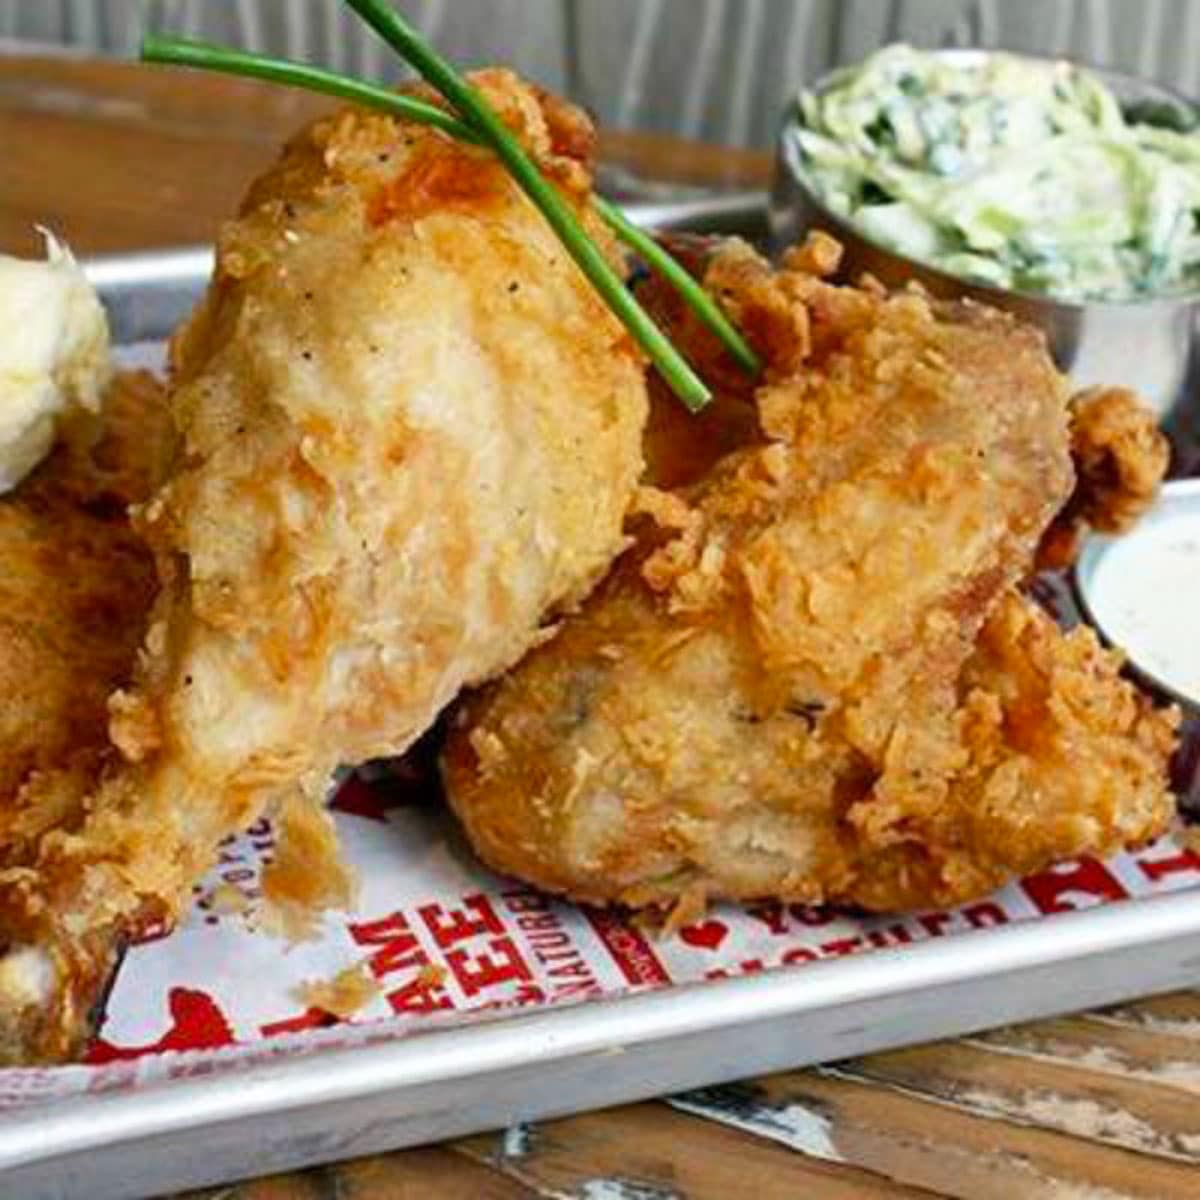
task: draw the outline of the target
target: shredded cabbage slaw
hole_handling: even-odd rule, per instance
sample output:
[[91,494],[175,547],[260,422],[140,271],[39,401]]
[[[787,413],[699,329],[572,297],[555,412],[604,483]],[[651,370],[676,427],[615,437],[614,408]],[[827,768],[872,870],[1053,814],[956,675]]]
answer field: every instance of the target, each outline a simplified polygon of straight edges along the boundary
[[792,130],[810,186],[824,204],[876,242],[970,281],[1070,300],[1126,301],[1200,291],[1200,133],[1194,132],[1195,114],[1172,106],[1125,111],[1098,77],[1071,64],[991,53],[974,64],[898,44],[885,48],[823,90],[802,92]]

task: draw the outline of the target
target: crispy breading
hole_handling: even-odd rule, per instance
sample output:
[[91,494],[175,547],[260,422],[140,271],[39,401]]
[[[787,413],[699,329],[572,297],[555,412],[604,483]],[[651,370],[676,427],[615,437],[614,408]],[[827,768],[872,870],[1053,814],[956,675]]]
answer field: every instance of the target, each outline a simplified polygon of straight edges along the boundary
[[1111,535],[1128,531],[1153,503],[1169,467],[1170,443],[1158,427],[1156,414],[1130,389],[1096,387],[1079,392],[1071,401],[1072,451],[1078,478],[1073,494],[1044,537],[1038,558],[1042,568],[1065,568],[1075,560],[1090,529]]
[[147,373],[119,375],[107,393],[99,420],[82,413],[50,458],[16,492],[0,500],[0,728],[0,864],[12,866],[30,862],[42,832],[71,824],[108,744],[106,702],[111,691],[128,683],[156,588],[152,556],[128,526],[127,506],[147,500],[170,455],[170,423],[161,385]]
[[[481,683],[517,660],[537,638],[545,618],[582,600],[623,545],[622,520],[639,475],[647,403],[642,359],[627,334],[495,157],[429,128],[354,109],[322,121],[296,138],[220,236],[216,275],[205,302],[174,343],[172,409],[185,451],[162,490],[143,508],[137,527],[156,553],[161,589],[133,685],[113,699],[111,735],[126,760],[89,799],[90,815],[78,830],[43,846],[35,876],[9,876],[3,906],[12,944],[41,984],[0,1011],[0,1047],[11,1055],[61,1056],[76,1045],[88,1000],[73,979],[96,980],[113,945],[143,918],[174,919],[224,838],[282,800],[300,795],[319,805],[335,765],[402,753],[466,683]],[[532,90],[506,71],[474,77],[616,264],[618,248],[589,205],[593,131],[581,112]],[[347,895],[345,883],[312,893]]]
[[1040,870],[1053,861],[1084,856],[1102,857],[1148,841],[1166,828],[1176,809],[1167,785],[1167,764],[1175,746],[1176,710],[1159,710],[1121,675],[1122,657],[1103,648],[1090,628],[1065,633],[1032,601],[1015,593],[1006,594],[990,615],[957,684],[958,703],[951,716],[955,741],[968,755],[937,804],[896,805],[882,812],[873,797],[847,814],[863,852],[857,867],[852,899],[867,908],[890,909],[951,904],[986,893],[1010,879]]
[[[146,500],[164,474],[174,448],[173,429],[161,386],[148,373],[118,375],[107,393],[99,420],[78,413],[50,458],[13,493],[0,500],[0,761],[0,874],[34,888],[46,848],[81,826],[85,801],[112,755],[107,736],[107,696],[130,680],[157,586],[152,554],[131,530],[126,508]],[[44,1015],[37,1008],[42,972],[40,955],[9,940],[28,926],[14,926],[9,917],[28,921],[30,913],[0,904],[0,933],[5,939],[0,965],[0,1029],[6,1057],[19,1057],[22,1043],[40,1029]],[[72,982],[69,1002],[51,1018],[55,1024],[84,1028],[91,1003],[101,991],[119,945],[105,938],[100,945],[86,935],[58,956],[58,967]]]
[[778,275],[734,245],[709,266],[709,280],[726,279],[726,301],[769,359],[767,382],[756,397],[762,436],[724,458],[695,486],[647,495],[640,508],[655,520],[582,611],[507,677],[467,701],[457,715],[442,764],[448,795],[474,845],[491,867],[589,903],[694,907],[697,896],[849,903],[882,909],[965,899],[1054,857],[1140,842],[1161,830],[1172,807],[1164,783],[1172,719],[1153,712],[1118,675],[1118,663],[1083,633],[1065,638],[1013,593],[1030,568],[1039,536],[1072,491],[1066,390],[1037,336],[1009,319],[968,305],[939,306],[918,295],[830,287],[809,273],[825,257],[797,252]]

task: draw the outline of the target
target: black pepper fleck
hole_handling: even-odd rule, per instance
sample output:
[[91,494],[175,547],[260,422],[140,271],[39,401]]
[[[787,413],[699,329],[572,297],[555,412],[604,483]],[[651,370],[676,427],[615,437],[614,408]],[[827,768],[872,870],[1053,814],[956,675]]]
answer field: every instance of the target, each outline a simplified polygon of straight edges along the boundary
[[820,701],[807,701],[799,700],[787,705],[785,711],[791,716],[798,718],[807,726],[810,731],[814,729],[825,711],[826,706]]

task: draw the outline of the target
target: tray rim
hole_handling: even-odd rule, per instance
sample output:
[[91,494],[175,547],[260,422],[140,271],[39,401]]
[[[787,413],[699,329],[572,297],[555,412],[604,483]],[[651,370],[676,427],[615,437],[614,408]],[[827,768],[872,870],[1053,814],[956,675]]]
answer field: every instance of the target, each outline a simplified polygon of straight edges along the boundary
[[[1117,901],[1084,910],[1025,919],[1008,925],[964,932],[913,945],[870,950],[855,957],[766,970],[759,974],[674,986],[440,1029],[420,1030],[389,1043],[364,1043],[248,1065],[212,1075],[157,1082],[119,1092],[32,1104],[0,1117],[0,1171],[151,1136],[201,1128],[453,1080],[484,1080],[517,1067],[589,1054],[619,1054],[653,1042],[718,1031],[744,1023],[750,1013],[754,1024],[831,1009],[844,1004],[892,1000],[959,983],[981,988],[1009,976],[1051,965],[1063,967],[1138,947],[1194,938],[1200,931],[1200,886],[1164,895]],[[1141,981],[1116,979],[1107,1003],[1146,993]],[[1200,982],[1200,940],[1181,965]],[[805,1065],[781,1053],[778,1070]],[[1028,1015],[1041,1015],[1041,1005],[1030,997]],[[945,1035],[954,1037],[973,1028],[969,1021]],[[858,1052],[838,1049],[836,1057]]]

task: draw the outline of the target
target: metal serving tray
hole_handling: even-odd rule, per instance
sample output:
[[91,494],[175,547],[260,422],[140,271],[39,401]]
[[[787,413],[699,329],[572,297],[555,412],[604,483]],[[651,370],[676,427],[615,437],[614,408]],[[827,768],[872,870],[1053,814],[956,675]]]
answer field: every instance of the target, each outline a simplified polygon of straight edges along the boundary
[[[933,1039],[1195,985],[1200,981],[1200,889],[1057,915],[843,959],[488,1020],[467,1027],[434,1029],[388,1043],[348,1048],[9,1112],[0,1118],[0,1194],[25,1200],[146,1196],[356,1156]],[[108,301],[120,341],[161,338],[178,321],[206,279],[212,257],[203,249],[95,261],[88,268]],[[712,206],[657,206],[640,214],[649,222],[688,227],[729,223],[752,235],[764,213],[762,199],[739,197],[714,214]]]
[[374,1153],[892,1047],[943,1038],[1196,984],[1200,977],[1200,891],[1114,905],[870,955],[502,1019],[479,1026],[419,1034],[393,1044],[355,1048],[120,1094],[102,1095],[18,1113],[0,1123],[0,1193],[25,1200],[92,1200],[151,1195]]

